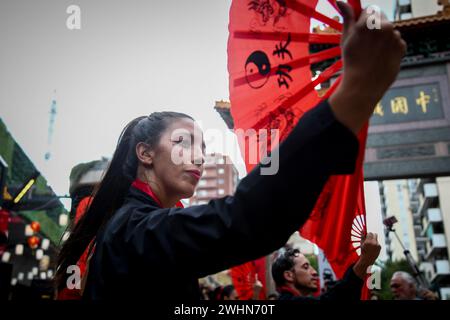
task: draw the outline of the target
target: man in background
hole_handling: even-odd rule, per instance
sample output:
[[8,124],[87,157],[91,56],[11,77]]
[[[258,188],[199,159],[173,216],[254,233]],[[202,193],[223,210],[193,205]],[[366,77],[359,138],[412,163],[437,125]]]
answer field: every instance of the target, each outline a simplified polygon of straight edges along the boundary
[[319,277],[317,272],[311,265],[306,257],[297,249],[288,249],[275,260],[272,266],[272,275],[280,295],[278,300],[360,300],[362,287],[369,267],[373,265],[379,254],[381,247],[378,242],[376,233],[368,233],[361,246],[361,255],[358,261],[347,270],[342,280],[338,281],[334,286],[325,293],[316,298],[311,295],[317,291]]
[[395,300],[438,300],[438,296],[430,290],[426,289],[420,290],[420,294],[418,292],[415,279],[408,273],[403,271],[399,271],[394,273],[391,279],[390,286]]

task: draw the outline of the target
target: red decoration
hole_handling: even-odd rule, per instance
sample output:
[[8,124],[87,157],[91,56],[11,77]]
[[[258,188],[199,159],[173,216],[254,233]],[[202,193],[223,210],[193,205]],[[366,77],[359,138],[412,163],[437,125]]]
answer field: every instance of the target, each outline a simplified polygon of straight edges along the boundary
[[9,211],[2,209],[0,209],[0,232],[4,232],[5,234],[8,230],[8,227],[10,219],[10,215]]
[[75,220],[75,224],[79,223],[78,222],[85,213],[89,207],[93,199],[93,197],[89,196],[85,197],[79,202],[79,203],[76,209]]
[[27,241],[30,248],[32,249],[36,249],[38,246],[40,242],[40,238],[36,236],[33,236],[29,237]]
[[40,223],[36,221],[32,221],[34,222],[31,222],[30,226],[33,231],[37,233],[40,231]]
[[231,268],[229,273],[236,291],[239,300],[249,300],[254,298],[254,286],[256,279],[256,274],[259,280],[263,285],[263,289],[260,291],[258,299],[262,300],[266,299],[266,293],[265,289],[266,285],[265,276],[265,257],[252,261],[243,264],[235,267]]
[[[248,135],[238,136],[242,154],[249,172],[266,154],[264,149],[271,150],[279,143],[270,136],[270,132],[260,130],[278,129],[280,142],[288,135],[302,115],[323,100],[327,99],[338,86],[341,79],[340,75],[323,96],[320,96],[314,88],[337,74],[342,68],[340,41],[343,27],[341,23],[315,10],[318,0],[269,0],[265,1],[233,0],[230,12],[228,51],[228,63],[231,112],[236,130],[246,131],[253,128],[256,133],[252,140]],[[362,166],[368,127],[367,124],[359,134],[360,150],[355,174],[351,175],[330,177],[308,221],[301,230],[301,235],[316,243],[324,252],[338,278],[342,277],[347,267],[358,258],[358,242],[352,238],[352,224],[365,218]],[[236,287],[242,289],[243,296],[249,296],[249,284],[244,274],[252,277],[255,272],[250,263],[232,269],[231,273]],[[327,33],[310,33],[312,18],[328,25],[336,31]],[[334,58],[338,58],[313,80],[312,65]],[[318,52],[310,53],[310,44],[332,45]],[[360,0],[349,0],[357,16],[361,11]],[[258,154],[249,155],[251,149],[255,149],[251,143],[257,143]],[[327,0],[336,9],[336,0]],[[365,233],[365,225],[360,228],[360,233]]]

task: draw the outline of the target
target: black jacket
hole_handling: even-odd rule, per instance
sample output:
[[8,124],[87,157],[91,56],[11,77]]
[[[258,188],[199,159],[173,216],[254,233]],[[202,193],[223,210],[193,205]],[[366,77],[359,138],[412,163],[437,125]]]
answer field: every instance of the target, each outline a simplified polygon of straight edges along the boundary
[[310,297],[294,296],[291,292],[287,291],[281,291],[278,300],[304,301],[316,300],[325,301],[334,301],[338,300],[353,301],[359,301],[361,296],[362,288],[364,281],[357,276],[356,275],[353,270],[353,265],[348,268],[343,278],[339,281],[331,288],[323,294],[317,297]]
[[259,165],[240,182],[234,195],[211,201],[207,204],[183,208],[161,208],[146,194],[132,187],[123,205],[98,235],[95,252],[91,260],[84,298],[96,300],[109,299],[149,299],[194,300],[199,299],[198,278],[223,270],[266,255],[284,245],[291,234],[300,228],[307,219],[328,177],[333,174],[348,174],[353,172],[358,151],[358,140],[352,132],[336,120],[328,103],[324,102],[305,114],[279,148],[279,172],[274,175],[261,175]]

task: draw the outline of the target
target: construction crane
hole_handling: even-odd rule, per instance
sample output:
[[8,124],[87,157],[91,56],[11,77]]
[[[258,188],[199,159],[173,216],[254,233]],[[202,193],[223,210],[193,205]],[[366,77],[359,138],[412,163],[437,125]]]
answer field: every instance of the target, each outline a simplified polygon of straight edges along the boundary
[[53,97],[51,104],[50,111],[49,125],[48,130],[48,148],[46,153],[45,154],[45,160],[48,161],[51,157],[51,148],[52,140],[54,129],[54,125],[57,112],[56,94],[56,90],[54,90]]

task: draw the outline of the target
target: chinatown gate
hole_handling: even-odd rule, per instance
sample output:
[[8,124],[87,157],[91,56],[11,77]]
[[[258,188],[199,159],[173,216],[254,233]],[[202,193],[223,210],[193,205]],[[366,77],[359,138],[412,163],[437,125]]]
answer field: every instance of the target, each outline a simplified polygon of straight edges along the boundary
[[450,174],[450,54],[450,35],[446,30],[450,30],[450,15],[440,15],[432,16],[396,22],[396,26],[401,32],[408,45],[408,52],[402,64],[402,69],[396,81],[376,107],[370,124],[365,157],[364,174],[366,180],[381,180],[393,178],[423,177],[430,176],[442,176]]

